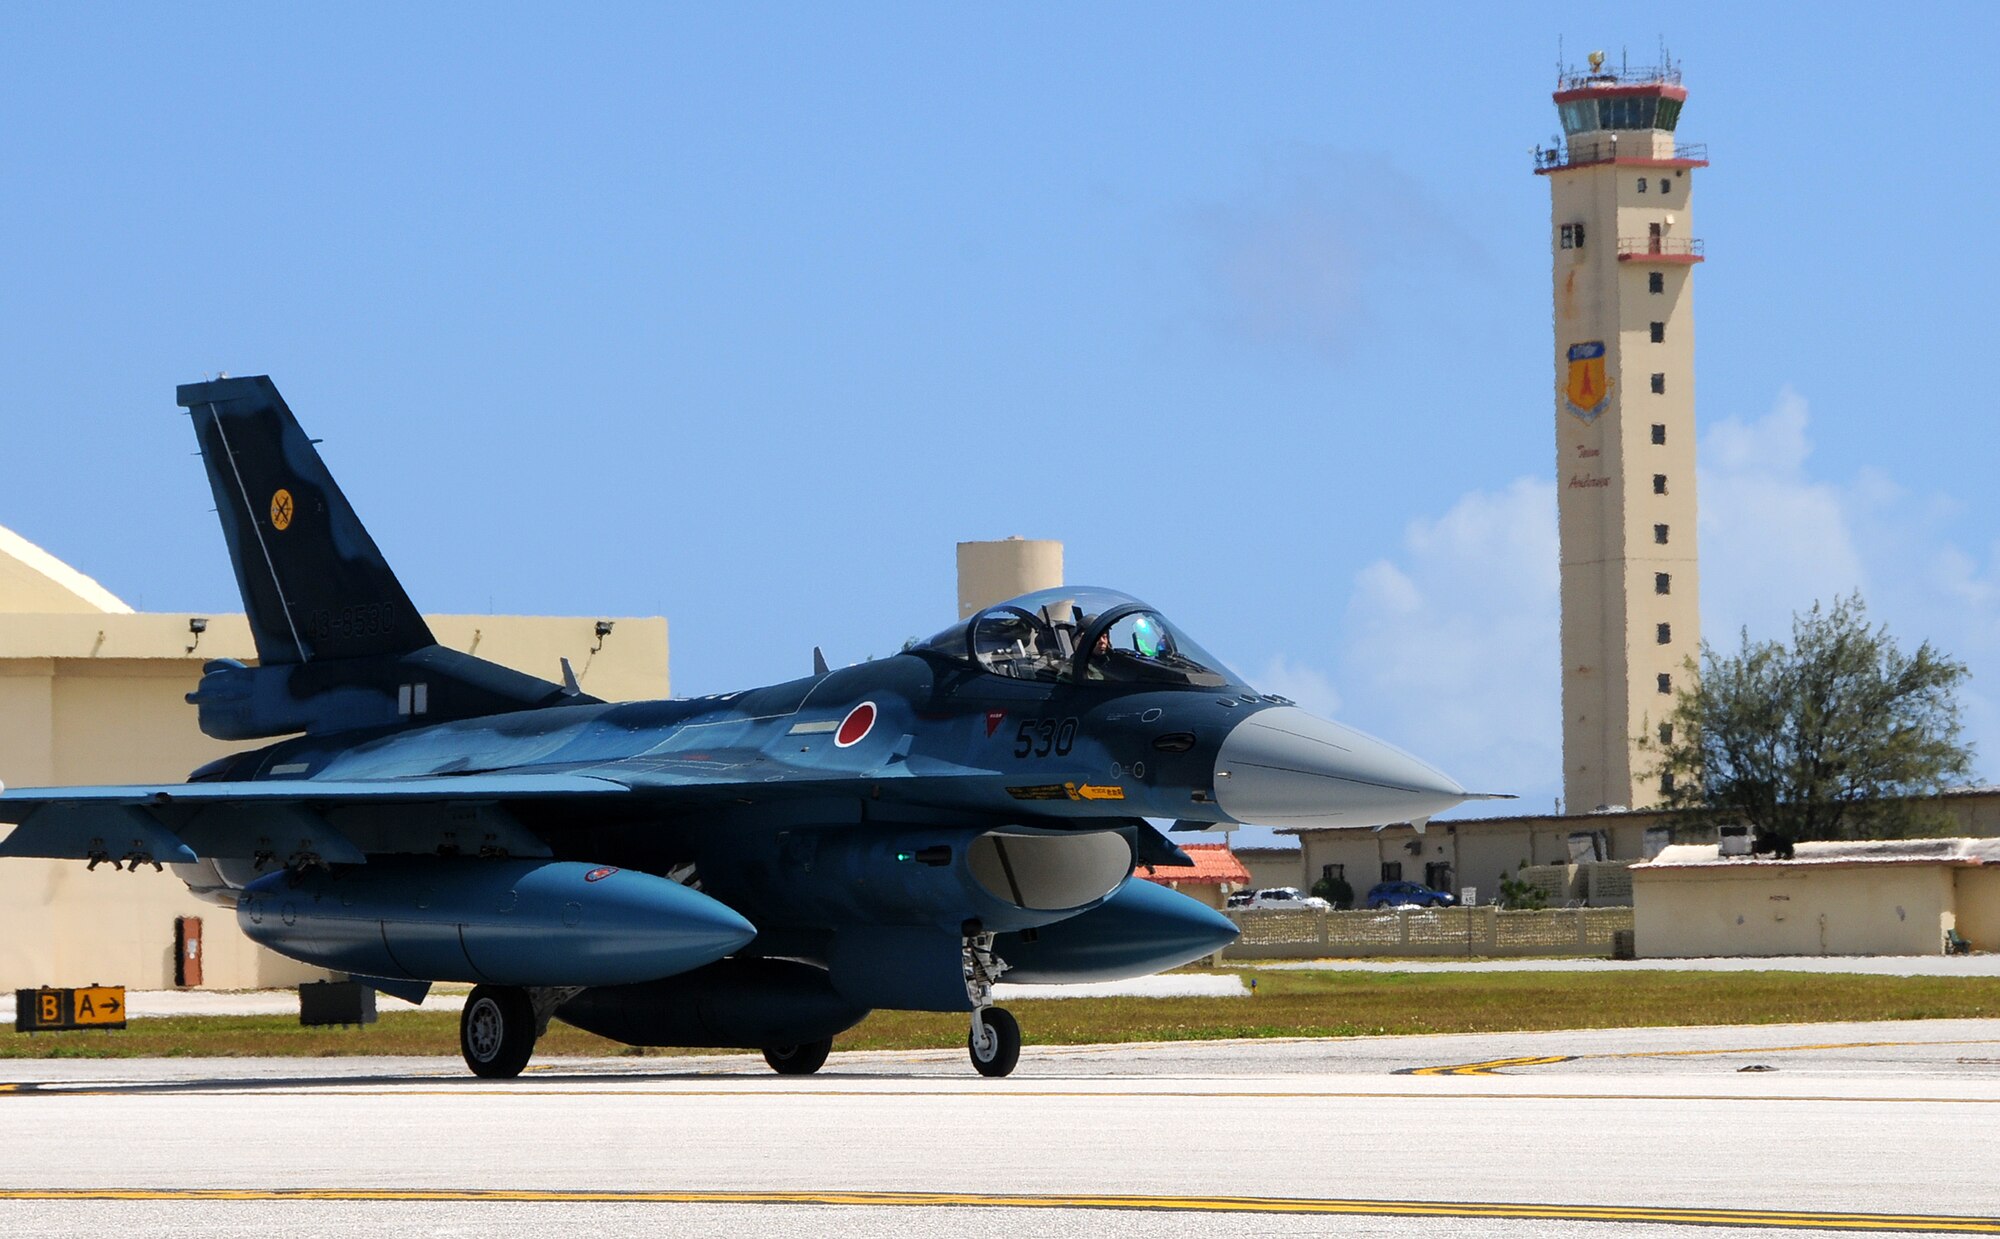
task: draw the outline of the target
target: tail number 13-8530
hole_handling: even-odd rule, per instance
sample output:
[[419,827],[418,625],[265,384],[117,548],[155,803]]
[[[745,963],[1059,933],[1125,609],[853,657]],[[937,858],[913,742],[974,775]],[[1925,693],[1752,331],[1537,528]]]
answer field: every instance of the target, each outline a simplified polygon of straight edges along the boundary
[[1033,757],[1066,756],[1072,751],[1078,728],[1078,720],[1073,717],[1058,719],[1025,719],[1018,728],[1013,754],[1017,759]]

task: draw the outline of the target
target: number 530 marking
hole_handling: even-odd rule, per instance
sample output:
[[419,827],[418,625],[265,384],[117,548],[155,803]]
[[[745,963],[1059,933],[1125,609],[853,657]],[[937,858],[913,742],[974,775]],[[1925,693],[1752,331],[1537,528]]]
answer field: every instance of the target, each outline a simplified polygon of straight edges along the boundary
[[1072,717],[1060,719],[1032,719],[1023,721],[1018,730],[1013,754],[1015,758],[1046,757],[1050,755],[1067,756],[1072,750],[1078,727],[1078,719]]

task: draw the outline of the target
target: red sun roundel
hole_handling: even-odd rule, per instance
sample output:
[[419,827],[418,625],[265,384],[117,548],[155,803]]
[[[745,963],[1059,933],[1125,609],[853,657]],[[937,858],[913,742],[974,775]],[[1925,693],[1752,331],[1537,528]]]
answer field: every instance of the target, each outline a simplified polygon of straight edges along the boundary
[[863,739],[871,731],[878,715],[874,702],[863,702],[854,707],[840,724],[835,736],[836,746],[840,748],[850,747]]

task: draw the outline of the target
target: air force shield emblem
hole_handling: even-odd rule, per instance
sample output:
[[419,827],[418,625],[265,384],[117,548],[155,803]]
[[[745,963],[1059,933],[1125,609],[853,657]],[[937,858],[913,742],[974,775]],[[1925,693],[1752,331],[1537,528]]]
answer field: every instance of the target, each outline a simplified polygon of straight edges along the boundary
[[1567,353],[1567,369],[1563,389],[1563,397],[1568,410],[1586,422],[1592,422],[1602,412],[1610,393],[1610,383],[1606,374],[1605,345],[1600,341],[1571,345]]

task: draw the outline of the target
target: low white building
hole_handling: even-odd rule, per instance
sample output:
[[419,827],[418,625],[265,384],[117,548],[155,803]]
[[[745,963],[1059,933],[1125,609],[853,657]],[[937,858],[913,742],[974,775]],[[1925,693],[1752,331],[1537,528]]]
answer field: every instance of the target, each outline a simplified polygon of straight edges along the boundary
[[1939,954],[1954,934],[1978,950],[2000,950],[2000,839],[1950,838],[1888,841],[1799,843],[1791,858],[1720,856],[1715,845],[1675,845],[1631,869],[1637,952],[1641,957]]

